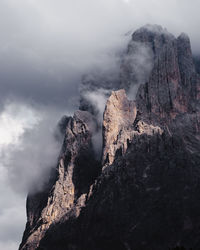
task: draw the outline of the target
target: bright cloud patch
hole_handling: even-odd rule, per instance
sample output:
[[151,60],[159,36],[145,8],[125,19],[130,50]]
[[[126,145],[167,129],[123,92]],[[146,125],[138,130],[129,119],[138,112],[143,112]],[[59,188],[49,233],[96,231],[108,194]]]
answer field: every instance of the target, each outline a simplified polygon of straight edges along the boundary
[[1,195],[0,204],[0,223],[2,230],[0,230],[0,249],[8,250],[12,250],[17,249],[21,240],[23,229],[24,229],[26,216],[25,215],[25,196],[15,192],[15,190],[8,184],[10,181],[10,170],[7,166],[6,163],[11,156],[10,153],[11,152],[10,148],[20,147],[21,139],[23,135],[27,129],[32,129],[40,121],[39,117],[34,110],[29,107],[19,104],[13,103],[9,103],[0,115],[0,191]]
[[39,118],[37,114],[31,109],[22,105],[18,104],[9,104],[1,114],[0,117],[0,150],[3,145],[14,144],[18,143],[20,138],[26,129],[31,128],[39,122]]

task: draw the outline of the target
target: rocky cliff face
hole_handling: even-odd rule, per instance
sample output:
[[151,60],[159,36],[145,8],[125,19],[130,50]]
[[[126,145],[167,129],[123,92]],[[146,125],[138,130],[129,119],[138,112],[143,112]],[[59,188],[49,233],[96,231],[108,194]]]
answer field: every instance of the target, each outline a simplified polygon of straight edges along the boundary
[[[134,32],[126,53],[122,59],[120,78],[116,85],[116,89],[122,87],[123,89],[113,91],[107,101],[103,117],[103,144],[101,162],[96,159],[94,151],[94,137],[99,131],[99,121],[96,117],[92,103],[86,103],[82,98],[81,111],[77,111],[73,117],[66,118],[64,123],[65,137],[57,168],[52,173],[49,181],[42,192],[34,194],[29,194],[27,201],[27,223],[20,249],[32,250],[37,249],[53,250],[58,249],[80,250],[127,249],[150,250],[171,249],[182,246],[186,248],[199,249],[200,245],[199,235],[200,221],[200,105],[200,78],[197,72],[193,61],[189,38],[185,33],[176,38],[161,27],[148,25]],[[134,101],[127,98],[126,91],[129,97],[136,95]]]
[[107,102],[104,114],[103,125],[103,150],[102,163],[104,167],[111,165],[114,161],[118,153],[124,156],[128,147],[134,139],[135,136],[143,134],[152,135],[156,133],[162,134],[162,128],[147,124],[143,121],[137,120],[136,118],[137,114],[137,110],[135,101],[129,101],[125,93],[124,89],[117,91],[113,92]]
[[66,126],[65,133],[65,137],[58,165],[55,171],[52,172],[50,180],[42,192],[34,194],[29,194],[27,201],[27,224],[22,243],[20,247],[22,249],[36,249],[38,246],[45,233],[51,225],[62,220],[68,219],[71,217],[77,217],[80,211],[80,207],[84,206],[87,194],[89,190],[90,186],[98,175],[100,170],[100,164],[96,161],[92,143],[92,133],[94,133],[96,129],[96,122],[93,116],[86,111],[77,111],[72,119],[71,117],[67,118],[65,122]]

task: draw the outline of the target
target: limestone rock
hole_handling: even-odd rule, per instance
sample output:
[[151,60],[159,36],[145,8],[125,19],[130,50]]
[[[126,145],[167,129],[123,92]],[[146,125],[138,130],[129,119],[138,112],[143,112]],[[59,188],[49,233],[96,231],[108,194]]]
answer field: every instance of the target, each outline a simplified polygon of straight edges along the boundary
[[[131,40],[128,45],[127,52],[123,56],[121,65],[120,78],[121,85],[120,86],[128,91],[135,85],[144,84],[148,81],[153,67],[155,62],[159,56],[165,45],[171,44],[174,39],[174,36],[170,34],[167,30],[158,25],[146,25],[133,33]],[[133,93],[130,94],[133,95]],[[134,98],[134,96],[131,97]]]
[[138,106],[137,107],[144,117],[158,123],[169,124],[175,117],[181,113],[183,114],[188,112],[191,113],[198,109],[199,105],[199,77],[195,70],[191,51],[190,42],[188,36],[183,34],[176,39],[175,38],[162,47],[158,56],[157,57],[148,82],[140,86],[139,90],[136,97]]
[[143,121],[136,119],[137,114],[137,110],[136,106],[135,101],[129,101],[126,95],[125,90],[121,89],[123,90],[113,91],[110,97],[107,102],[105,109],[103,123],[103,156],[102,163],[104,167],[112,164],[115,158],[116,154],[120,152],[123,156],[125,154],[129,144],[130,144],[135,136],[143,134],[152,135],[155,133],[162,133],[162,130],[159,126],[155,127],[152,125],[147,124]]
[[[123,151],[125,152],[127,147],[126,143],[127,139],[130,139],[129,130],[133,124],[136,117],[137,112],[135,102],[127,100],[126,94],[124,90],[120,90],[118,91],[112,92],[112,94],[108,100],[106,106],[104,114],[103,127],[103,137],[104,143],[103,141],[104,146],[103,155],[103,165],[106,163],[112,164],[115,156],[116,151],[120,146],[124,145]],[[123,133],[123,142],[119,144],[119,136],[122,131]]]
[[45,189],[41,193],[29,194],[27,202],[27,223],[24,235],[20,248],[21,249],[33,250],[37,248],[45,233],[52,224],[61,220],[65,220],[71,217],[77,217],[80,211],[81,207],[83,207],[85,203],[86,195],[91,185],[98,174],[99,170],[99,166],[94,156],[94,153],[92,145],[92,132],[94,132],[96,124],[93,116],[86,111],[77,111],[72,118],[67,118],[68,122],[66,126],[63,147],[59,158],[59,162],[55,172],[53,170],[51,178]]
[[[114,89],[106,103],[103,120],[103,142],[101,166],[95,157],[93,137],[99,129],[99,122],[95,116],[94,107],[83,101],[80,108],[91,111],[77,111],[73,118],[64,118],[62,123],[61,130],[66,132],[57,168],[52,173],[51,177],[44,190],[39,193],[29,195],[27,202],[27,209],[28,221],[20,249],[36,250],[125,250],[129,249],[152,250],[167,250],[182,246],[188,249],[199,250],[200,246],[199,234],[200,222],[200,202],[199,198],[200,186],[200,78],[193,61],[189,38],[183,33],[177,39],[160,26],[147,25],[133,33],[126,55],[122,60],[121,73],[121,82],[116,82],[115,89],[105,81],[86,81],[86,86],[95,90],[102,86]],[[132,94],[131,89],[135,83],[139,87],[135,100],[128,100],[125,90],[130,98]],[[152,67],[148,68],[141,62],[137,68],[135,60],[142,55]],[[152,56],[146,57],[146,52]],[[119,85],[124,88],[119,90]],[[141,78],[140,73],[145,74]]]

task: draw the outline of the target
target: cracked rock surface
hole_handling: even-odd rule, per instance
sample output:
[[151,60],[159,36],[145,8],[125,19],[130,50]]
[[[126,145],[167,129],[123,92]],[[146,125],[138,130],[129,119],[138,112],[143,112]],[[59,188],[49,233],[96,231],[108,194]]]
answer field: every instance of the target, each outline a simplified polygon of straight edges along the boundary
[[[97,160],[94,150],[94,137],[101,126],[95,117],[94,107],[87,104],[82,99],[82,108],[71,117],[65,118],[63,146],[59,158],[57,167],[53,170],[50,178],[44,189],[40,192],[28,195],[27,204],[27,223],[20,249],[27,250],[158,250],[176,249],[182,246],[186,249],[200,250],[200,98],[200,77],[197,70],[198,62],[193,60],[189,38],[185,33],[176,38],[161,27],[147,25],[133,33],[130,43],[122,61],[120,76],[120,81],[116,83],[117,90],[111,92],[106,104],[103,117],[102,132],[102,159]],[[139,66],[140,71],[145,73],[145,77],[139,77],[136,65],[130,63],[138,57],[138,44],[142,45],[142,55],[148,51],[147,62],[151,64],[150,68]],[[138,85],[135,101],[130,99],[132,85]],[[95,88],[99,85],[95,82]]]

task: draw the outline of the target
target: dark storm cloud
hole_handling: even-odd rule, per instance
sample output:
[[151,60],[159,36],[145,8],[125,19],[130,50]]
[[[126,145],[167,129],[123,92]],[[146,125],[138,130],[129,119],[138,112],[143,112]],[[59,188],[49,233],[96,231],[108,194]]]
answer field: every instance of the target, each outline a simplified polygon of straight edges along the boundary
[[123,45],[122,34],[131,29],[133,30],[147,23],[157,23],[166,27],[176,35],[183,31],[189,34],[191,38],[194,52],[199,52],[198,43],[199,39],[198,24],[200,20],[198,13],[199,2],[195,0],[190,5],[187,0],[179,0],[159,1],[153,0],[147,1],[143,0],[139,1],[135,0],[108,0],[96,1],[88,0],[82,1],[78,0],[70,1],[58,0],[60,1],[50,0],[1,0],[0,5],[0,96],[1,102],[9,96],[48,105],[68,106],[71,110],[75,108],[73,97],[77,96],[78,92],[78,86],[82,74],[91,69],[95,65],[101,67],[108,67],[112,63],[110,59],[112,52]]
[[[0,98],[1,102],[10,97],[22,100],[35,102],[48,105],[68,106],[68,109],[74,109],[74,98],[78,93],[78,84],[80,83],[81,75],[95,65],[98,66],[101,64],[105,67],[110,65],[110,56],[106,54],[114,48],[118,43],[112,35],[107,33],[107,38],[103,37],[101,25],[92,21],[98,10],[96,5],[89,1],[83,3],[64,1],[54,2],[56,1],[16,1],[4,0],[0,2],[0,30],[1,34],[0,39]],[[89,11],[88,7],[89,2],[92,6],[90,16],[88,17]]]

